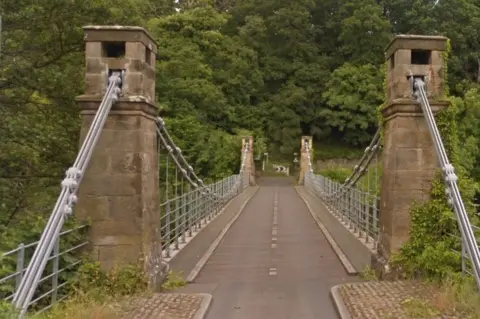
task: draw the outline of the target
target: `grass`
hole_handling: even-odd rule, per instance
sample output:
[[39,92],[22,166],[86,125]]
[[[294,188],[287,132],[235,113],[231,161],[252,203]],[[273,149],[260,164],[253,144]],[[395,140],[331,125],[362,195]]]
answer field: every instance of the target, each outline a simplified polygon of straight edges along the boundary
[[437,317],[442,313],[432,305],[426,301],[415,298],[408,298],[402,302],[401,306],[405,313],[411,317],[416,318],[426,318]]
[[183,272],[178,272],[170,271],[168,274],[166,282],[162,285],[163,289],[168,291],[176,289],[185,286],[187,283],[185,279],[184,280]]
[[[360,178],[356,184],[359,188],[370,192],[375,185],[376,187],[376,194],[379,195],[381,186],[381,178],[383,171],[381,163],[371,163],[366,173]],[[343,184],[348,177],[353,173],[353,169],[339,168],[331,168],[317,171],[314,173],[322,175],[332,180]],[[376,178],[376,185],[374,183]],[[377,170],[375,173],[375,169]]]
[[480,319],[480,295],[472,277],[460,279],[449,279],[440,284],[426,283],[433,285],[433,296],[429,298],[408,298],[403,301],[401,305],[403,311],[412,318],[422,318],[426,319],[443,317],[448,318],[452,317],[466,319]]
[[[109,288],[101,287],[93,287],[86,292],[79,290],[77,291],[64,301],[56,304],[50,311],[29,317],[33,319],[115,319],[120,318],[127,305],[127,301],[140,296],[146,296],[152,292],[148,290],[142,291],[133,290],[130,294],[123,292],[121,295],[112,293]],[[170,271],[166,281],[162,286],[163,290],[168,291],[187,285],[183,277],[182,273]],[[0,319],[18,319],[18,314],[10,310],[10,304],[2,304],[0,307]]]
[[347,178],[351,175],[353,171],[352,169],[342,168],[330,168],[328,169],[324,169],[316,171],[315,174],[318,174],[340,183],[344,183],[346,179]]
[[376,274],[375,270],[370,267],[372,266],[366,266],[359,275],[360,275],[360,278],[367,281],[378,281],[379,279],[377,275]]
[[[468,277],[462,274],[453,276],[440,283],[424,280],[425,284],[432,293],[419,296],[414,294],[401,302],[401,309],[408,318],[423,319],[453,318],[464,319],[480,319],[480,295],[475,281],[473,277]],[[367,281],[377,281],[379,280],[374,271],[371,267],[366,266],[360,274],[360,278]],[[387,319],[394,319],[396,315],[392,315],[392,317]]]
[[480,294],[473,278],[471,276],[467,278],[462,278],[461,280],[447,279],[441,286],[440,292],[433,301],[435,308],[443,312],[456,311],[465,315],[464,319],[480,319]]
[[[116,298],[105,291],[100,289],[93,289],[87,292],[83,292],[77,291],[67,299],[57,304],[48,311],[40,314],[29,316],[32,319],[93,319],[118,319],[120,314],[120,308],[115,306],[115,305],[121,298]],[[4,304],[0,311],[0,319],[17,319],[19,314],[14,310],[11,309],[11,304]]]
[[121,313],[121,308],[116,305],[120,300],[99,289],[98,290],[94,290],[84,293],[79,292],[64,302],[57,304],[51,311],[32,317],[32,319],[62,319],[66,318],[73,319],[116,319],[120,317]]

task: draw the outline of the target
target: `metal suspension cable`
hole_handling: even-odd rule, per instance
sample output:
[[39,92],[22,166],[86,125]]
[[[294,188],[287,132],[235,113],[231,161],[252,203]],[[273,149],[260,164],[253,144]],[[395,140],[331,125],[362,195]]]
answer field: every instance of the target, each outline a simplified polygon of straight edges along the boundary
[[373,146],[369,146],[367,149],[369,154],[363,165],[358,166],[358,168],[354,168],[357,170],[357,174],[348,179],[348,182],[343,185],[342,189],[345,187],[349,187],[355,185],[358,180],[364,175],[369,165],[375,156],[379,151],[380,150],[381,142],[378,138],[376,142]]
[[76,193],[81,182],[86,169],[89,163],[94,149],[113,103],[118,100],[120,90],[119,86],[122,80],[122,74],[115,71],[109,79],[109,85],[85,139],[74,163],[66,172],[66,177],[61,183],[62,189],[51,215],[44,230],[30,262],[22,279],[13,299],[14,306],[21,311],[20,315],[21,319],[25,316],[32,298],[56,241],[65,221],[72,213],[73,207],[77,201]]
[[[179,168],[183,175],[192,186],[196,188],[200,186],[192,180],[187,172],[181,165],[176,157],[172,155],[173,156],[171,156],[174,161],[175,165]],[[160,139],[160,142],[164,145],[170,155],[172,153],[174,148],[173,148],[169,145],[168,144],[160,129],[157,126],[157,134]]]
[[160,135],[162,130],[165,134],[166,140],[170,145],[177,153],[182,161],[194,178],[200,184],[198,185],[204,186],[203,180],[200,179],[196,174],[192,166],[190,166],[183,155],[183,154],[180,148],[176,146],[167,129],[164,120],[160,117],[159,116],[157,121],[159,133]]
[[[181,150],[174,142],[167,130],[164,120],[159,116],[157,119],[157,133],[161,143],[163,144],[173,159],[175,164],[182,174],[191,185],[196,188],[200,187],[203,191],[211,196],[221,199],[228,198],[232,192],[235,192],[235,188],[239,185],[239,181],[236,182],[235,186],[229,193],[222,195],[218,195],[205,185],[203,181],[196,174],[193,168],[187,161],[183,155]],[[244,168],[247,154],[248,150],[248,144],[247,147],[242,152],[243,155],[239,175],[243,173]],[[189,176],[189,172],[195,180],[195,181]]]
[[415,79],[414,85],[417,90],[415,94],[424,114],[436,151],[437,157],[441,165],[446,187],[446,193],[450,205],[452,206],[457,218],[463,242],[466,246],[472,262],[477,286],[480,290],[480,252],[464,203],[459,190],[457,182],[458,178],[456,174],[453,165],[450,163],[433,114],[427,96],[425,89],[425,83],[420,79]]
[[[340,187],[337,191],[330,194],[325,195],[329,201],[335,198],[340,196],[348,190],[348,188],[354,186],[359,179],[365,174],[369,165],[379,151],[381,144],[380,133],[380,127],[376,132],[369,145],[366,149],[362,157],[357,165],[355,165],[354,170],[351,174]],[[305,143],[305,147],[307,151],[310,169],[307,175],[313,172],[310,154],[310,149],[308,143]],[[312,186],[316,188],[316,184]]]
[[[368,165],[375,154],[375,152],[379,146],[380,144],[380,127],[376,132],[369,145],[365,150],[365,151],[361,159],[358,164],[354,167],[354,171],[349,178],[346,179],[346,183],[348,186],[348,181],[354,184],[361,176],[361,172],[363,167],[364,169]],[[366,161],[366,165],[362,165],[365,163]]]

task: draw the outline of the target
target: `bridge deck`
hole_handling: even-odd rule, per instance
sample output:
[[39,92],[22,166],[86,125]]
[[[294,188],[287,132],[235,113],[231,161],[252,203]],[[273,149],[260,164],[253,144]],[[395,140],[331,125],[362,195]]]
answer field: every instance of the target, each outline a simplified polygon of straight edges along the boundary
[[247,205],[242,213],[192,284],[182,290],[186,292],[204,292],[213,294],[213,301],[207,319],[265,319],[338,318],[329,295],[330,287],[353,278],[348,276],[333,250],[311,216],[304,203],[292,186],[292,179],[266,179],[261,184],[258,192]]

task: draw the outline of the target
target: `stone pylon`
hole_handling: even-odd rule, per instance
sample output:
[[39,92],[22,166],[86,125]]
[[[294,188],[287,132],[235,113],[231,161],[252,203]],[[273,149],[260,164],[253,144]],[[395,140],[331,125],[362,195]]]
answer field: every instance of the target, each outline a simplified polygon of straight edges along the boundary
[[242,141],[242,151],[245,147],[245,145],[248,145],[249,151],[246,158],[244,174],[245,174],[245,182],[249,184],[248,185],[252,186],[256,185],[255,177],[255,173],[254,152],[254,141],[253,136],[245,137]]
[[308,158],[308,154],[306,144],[307,144],[310,150],[310,156],[312,157],[313,156],[312,151],[313,153],[312,137],[310,136],[302,136],[301,141],[300,163],[300,167],[299,180],[298,182],[300,186],[304,184],[305,174],[310,170],[310,166],[309,164],[311,160],[313,162],[313,158],[310,160]]
[[86,82],[85,93],[77,98],[82,117],[81,142],[84,140],[107,88],[108,78],[111,73],[120,71],[124,74],[121,89],[120,99],[113,105],[97,144],[79,190],[79,200],[76,212],[78,218],[92,221],[89,233],[90,248],[94,259],[98,260],[105,270],[117,265],[142,263],[153,284],[161,267],[161,250],[159,196],[159,179],[156,126],[158,108],[155,102],[155,69],[157,46],[150,34],[141,27],[102,26],[84,27],[85,33]]
[[444,62],[443,54],[447,46],[447,38],[439,36],[400,35],[395,37],[386,49],[387,65],[387,104],[382,110],[384,122],[384,141],[382,158],[383,170],[380,199],[379,236],[378,259],[385,262],[405,244],[409,238],[410,224],[410,211],[414,203],[429,200],[432,182],[439,167],[437,160],[435,148],[421,107],[413,95],[414,91],[410,77],[422,79],[426,84],[427,95],[434,114],[447,107],[448,103],[444,96]]

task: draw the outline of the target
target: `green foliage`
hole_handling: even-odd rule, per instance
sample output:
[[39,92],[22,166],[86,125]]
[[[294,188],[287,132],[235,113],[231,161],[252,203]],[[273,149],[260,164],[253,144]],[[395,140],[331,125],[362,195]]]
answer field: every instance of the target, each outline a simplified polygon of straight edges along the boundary
[[356,148],[339,144],[335,145],[331,143],[318,143],[316,147],[314,147],[316,159],[319,160],[342,159],[352,160],[361,158],[364,152],[364,148]]
[[179,272],[170,271],[167,278],[166,282],[161,287],[167,291],[176,289],[185,286],[187,283],[183,276],[183,273]]
[[241,130],[235,135],[216,129],[212,125],[204,124],[192,116],[181,116],[183,117],[169,118],[166,119],[166,124],[171,135],[176,144],[181,148],[184,155],[189,163],[196,168],[196,172],[202,177],[206,177],[205,182],[210,182],[216,180],[238,173],[241,159],[240,156],[241,152],[242,138],[251,134],[247,131]]
[[134,294],[146,291],[148,282],[147,282],[145,274],[141,266],[134,264],[122,266],[115,266],[109,271],[103,271],[100,267],[100,262],[84,262],[80,267],[72,284],[75,290],[82,292],[87,292],[93,290],[99,290],[106,294],[113,296],[133,295]]
[[352,170],[351,169],[341,168],[337,168],[333,169],[329,169],[321,170],[317,172],[316,173],[324,176],[332,180],[340,183],[344,183],[347,178],[352,174]]
[[0,303],[0,318],[5,319],[15,319],[19,317],[19,313],[18,312],[13,306],[11,303],[3,300],[1,300]]
[[363,280],[372,281],[376,281],[378,280],[378,276],[376,274],[375,270],[370,267],[367,264],[360,274],[360,276]]
[[387,70],[388,72],[387,62],[385,62],[382,66],[382,73],[381,71],[383,78],[383,93],[384,91],[383,101],[378,107],[377,109],[378,125],[380,129],[380,137],[383,142],[384,139],[384,128],[385,120],[383,117],[382,110],[387,106],[388,100],[387,102],[388,92],[388,87]]
[[329,108],[324,108],[319,112],[326,120],[327,124],[342,133],[344,140],[354,145],[362,145],[369,142],[378,124],[377,119],[376,106],[382,103],[384,99],[381,73],[378,72],[378,68],[373,65],[369,64],[358,66],[353,65],[347,62],[333,72],[329,80],[326,85],[326,90],[323,95]]
[[479,147],[480,143],[480,127],[478,124],[480,121],[480,92],[478,88],[473,88],[465,92],[464,98],[454,98],[453,101],[457,108],[457,112],[455,120],[458,124],[459,136],[459,140],[461,140],[463,145],[458,149],[459,153],[459,158],[461,158],[461,163],[463,167],[475,181],[480,181],[480,169],[478,164],[480,161],[480,151]]
[[458,235],[457,225],[451,208],[447,205],[444,193],[444,186],[440,178],[435,183],[432,192],[432,199],[422,204],[416,205],[411,211],[410,239],[401,250],[401,254],[394,259],[396,264],[400,264],[406,273],[410,275],[419,275],[441,279],[445,278],[450,274],[461,270],[461,256],[452,250],[458,251],[461,247],[459,241],[450,235],[454,234]]

